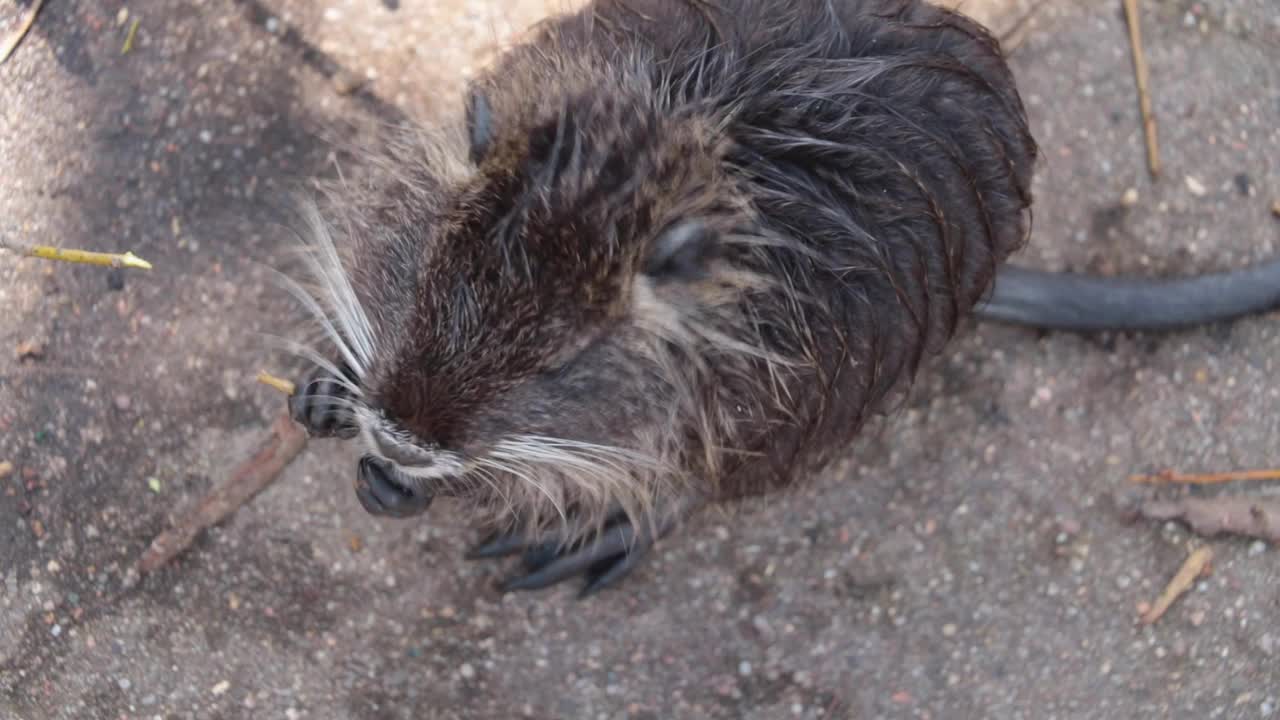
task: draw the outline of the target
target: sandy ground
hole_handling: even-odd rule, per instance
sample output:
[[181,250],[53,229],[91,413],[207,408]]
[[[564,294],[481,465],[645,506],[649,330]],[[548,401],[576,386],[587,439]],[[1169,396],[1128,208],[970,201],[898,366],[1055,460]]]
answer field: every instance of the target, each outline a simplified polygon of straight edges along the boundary
[[[1257,718],[1280,717],[1280,551],[1256,541],[1215,538],[1213,573],[1154,627],[1138,627],[1135,607],[1153,598],[1198,541],[1177,524],[1126,523],[1115,499],[1129,473],[1169,466],[1189,471],[1273,466],[1280,429],[1280,316],[1172,336],[1084,338],[976,326],[922,377],[920,397],[802,491],[709,514],[668,540],[621,590],[578,604],[570,588],[501,597],[491,587],[503,568],[460,558],[476,535],[436,514],[420,523],[379,522],[361,511],[350,491],[351,457],[333,444],[315,443],[278,481],[169,568],[123,592],[123,573],[155,534],[251,449],[281,400],[250,378],[270,360],[257,338],[286,307],[254,263],[278,260],[279,236],[269,223],[272,195],[288,181],[331,170],[330,146],[382,114],[456,112],[459,83],[503,40],[548,9],[545,3],[252,0],[152,0],[124,5],[118,0],[50,1],[31,34],[0,73],[0,231],[11,237],[140,253],[157,271],[125,274],[0,256],[0,456],[14,467],[0,482],[0,716],[6,719],[235,718]],[[1238,265],[1278,251],[1280,223],[1267,209],[1280,195],[1280,6],[1273,0],[1153,0],[1142,5],[1166,174],[1157,184],[1147,177],[1124,25],[1117,2],[1048,0],[1013,59],[1045,155],[1038,181],[1037,236],[1024,264],[1165,274]],[[973,12],[1000,29],[1028,3],[970,4]],[[364,78],[366,94],[340,95],[326,74]],[[0,28],[11,28],[24,3],[0,5]],[[133,19],[140,25],[131,53],[120,49]],[[34,341],[39,358],[18,359],[18,346]]]

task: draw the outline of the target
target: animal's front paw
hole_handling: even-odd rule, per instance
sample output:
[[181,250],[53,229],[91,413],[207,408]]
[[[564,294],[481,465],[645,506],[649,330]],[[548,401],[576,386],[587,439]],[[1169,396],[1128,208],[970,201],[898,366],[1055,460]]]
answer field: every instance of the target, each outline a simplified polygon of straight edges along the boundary
[[530,542],[517,535],[499,533],[492,535],[468,553],[470,559],[492,558],[521,554],[523,571],[510,576],[499,585],[501,591],[541,589],[579,575],[586,578],[578,597],[584,598],[616,583],[631,572],[649,553],[656,541],[668,533],[673,526],[669,521],[652,530],[648,528],[638,531],[623,514],[619,513],[612,517],[601,534],[573,546],[563,547],[556,541]]
[[346,368],[341,368],[348,377],[339,378],[321,367],[313,371],[288,400],[291,418],[305,427],[312,437],[336,437],[344,439],[354,438],[359,430],[353,407],[356,395],[354,381]]

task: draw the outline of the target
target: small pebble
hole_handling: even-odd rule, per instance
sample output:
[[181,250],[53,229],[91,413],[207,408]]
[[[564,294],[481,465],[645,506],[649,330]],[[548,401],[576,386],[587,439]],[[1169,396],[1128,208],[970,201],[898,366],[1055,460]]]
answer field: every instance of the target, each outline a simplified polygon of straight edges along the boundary
[[0,462],[0,481],[11,475],[14,469],[12,462],[8,461]]
[[121,678],[117,680],[118,687],[123,691],[128,691],[131,687],[131,681],[127,678]]
[[1242,195],[1246,197],[1252,195],[1252,181],[1250,177],[1247,173],[1239,173],[1233,178],[1237,191]]
[[957,626],[954,624],[947,624],[942,627],[942,634],[946,637],[954,637],[957,632]]
[[1258,648],[1266,655],[1271,656],[1275,654],[1280,644],[1277,640],[1276,636],[1270,633],[1264,633],[1259,638],[1257,642]]
[[1188,190],[1195,196],[1200,197],[1206,194],[1207,190],[1203,184],[1196,178],[1192,176],[1186,176],[1185,181]]
[[212,132],[208,130],[201,130],[199,133],[199,138],[202,143],[207,144],[211,143],[213,138]]
[[279,29],[279,22],[278,18],[274,17],[270,17],[265,21],[265,26],[268,32],[275,34]]
[[744,677],[752,675],[752,666],[750,662],[746,661],[742,661],[739,663],[738,670],[739,674]]
[[1123,194],[1121,200],[1122,207],[1133,207],[1138,203],[1139,195],[1136,188],[1128,188]]
[[125,278],[123,268],[113,267],[108,269],[106,276],[107,285],[109,291],[117,292],[123,290],[125,286]]
[[1258,556],[1265,553],[1267,549],[1267,543],[1261,540],[1257,540],[1251,544],[1248,550],[1248,556]]
[[131,400],[129,396],[121,394],[115,397],[113,402],[117,410],[126,411],[131,407]]
[[230,687],[230,681],[224,680],[211,687],[211,693],[216,696],[224,694]]
[[463,679],[472,679],[475,675],[475,671],[473,667],[470,663],[464,663],[459,669],[459,673]]

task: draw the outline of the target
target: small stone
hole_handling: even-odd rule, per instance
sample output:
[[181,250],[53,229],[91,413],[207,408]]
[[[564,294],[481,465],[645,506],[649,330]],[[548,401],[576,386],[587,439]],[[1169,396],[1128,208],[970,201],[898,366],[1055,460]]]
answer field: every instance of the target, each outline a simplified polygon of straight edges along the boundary
[[752,666],[750,662],[744,660],[739,663],[738,670],[739,674],[744,677],[750,676],[752,673]]
[[1257,642],[1258,648],[1266,655],[1271,656],[1275,655],[1280,644],[1272,633],[1264,633],[1259,638]]
[[1242,172],[1234,176],[1233,181],[1238,192],[1242,195],[1247,197],[1252,194],[1253,186],[1252,180],[1248,174]]
[[1202,625],[1206,618],[1206,612],[1202,610],[1198,610],[1190,613],[1189,619],[1194,628]]
[[47,564],[46,569],[52,574],[56,574],[61,571],[61,567],[59,563],[55,560],[50,560]]
[[470,663],[464,663],[459,669],[459,673],[463,679],[471,680],[475,675],[475,671],[473,667]]
[[199,138],[202,143],[207,144],[211,143],[213,138],[212,132],[208,130],[201,130],[199,133]]
[[278,32],[280,23],[277,17],[270,17],[265,21],[265,26],[268,32],[274,34]]
[[37,360],[43,357],[44,353],[44,345],[38,340],[31,339],[21,342],[15,347],[16,356],[19,361],[30,359]]
[[0,462],[0,480],[5,479],[13,473],[14,465],[9,461]]
[[335,22],[341,19],[341,12],[336,8],[329,7],[325,9],[323,16],[326,21]]
[[1248,551],[1248,556],[1258,556],[1264,554],[1267,549],[1267,543],[1261,540],[1257,540],[1250,544]]
[[119,678],[117,681],[117,685],[122,691],[126,691],[130,690],[131,686],[131,681],[127,678]]
[[50,631],[52,636],[56,638],[60,636],[62,632],[62,627],[56,624],[51,627]]
[[122,27],[127,22],[129,15],[129,11],[127,7],[122,7],[118,12],[116,18],[116,23],[117,27]]
[[230,681],[224,680],[214,685],[211,689],[211,693],[216,696],[226,693],[230,686]]
[[1127,188],[1122,196],[1121,201],[1122,206],[1127,207],[1132,207],[1136,205],[1139,199],[1139,195],[1136,188]]
[[131,407],[131,400],[129,396],[121,394],[116,396],[113,400],[113,403],[117,410],[126,411]]
[[301,712],[295,708],[291,707],[286,710],[285,714],[287,720],[299,720],[301,717]]
[[364,79],[345,71],[337,71],[332,77],[331,81],[336,92],[340,95],[344,96],[352,94],[364,84]]
[[954,637],[958,630],[956,624],[947,624],[942,627],[942,633],[944,637]]
[[1185,177],[1185,183],[1189,192],[1190,192],[1197,197],[1203,197],[1208,191],[1199,179],[1189,175]]
[[1280,198],[1279,200],[1274,201],[1271,207],[1271,212],[1275,217],[1280,218]]

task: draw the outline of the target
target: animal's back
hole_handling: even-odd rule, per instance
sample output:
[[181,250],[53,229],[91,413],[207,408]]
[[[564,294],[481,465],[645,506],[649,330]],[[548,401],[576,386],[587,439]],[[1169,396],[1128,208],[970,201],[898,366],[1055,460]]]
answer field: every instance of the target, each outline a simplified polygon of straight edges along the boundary
[[984,29],[961,15],[914,0],[600,0],[579,13],[551,20],[525,45],[518,47],[475,85],[490,98],[498,122],[535,124],[555,116],[568,94],[651,97],[660,112],[674,117],[703,117],[729,144],[724,161],[747,194],[765,232],[778,242],[741,252],[735,260],[780,284],[772,293],[757,295],[751,307],[767,344],[781,356],[805,360],[793,384],[804,389],[777,409],[790,423],[764,420],[750,444],[768,447],[772,474],[779,477],[823,459],[850,439],[892,391],[908,383],[925,354],[938,351],[989,287],[997,266],[1022,246],[1029,232],[1030,182],[1037,152],[1016,87],[996,43]]

